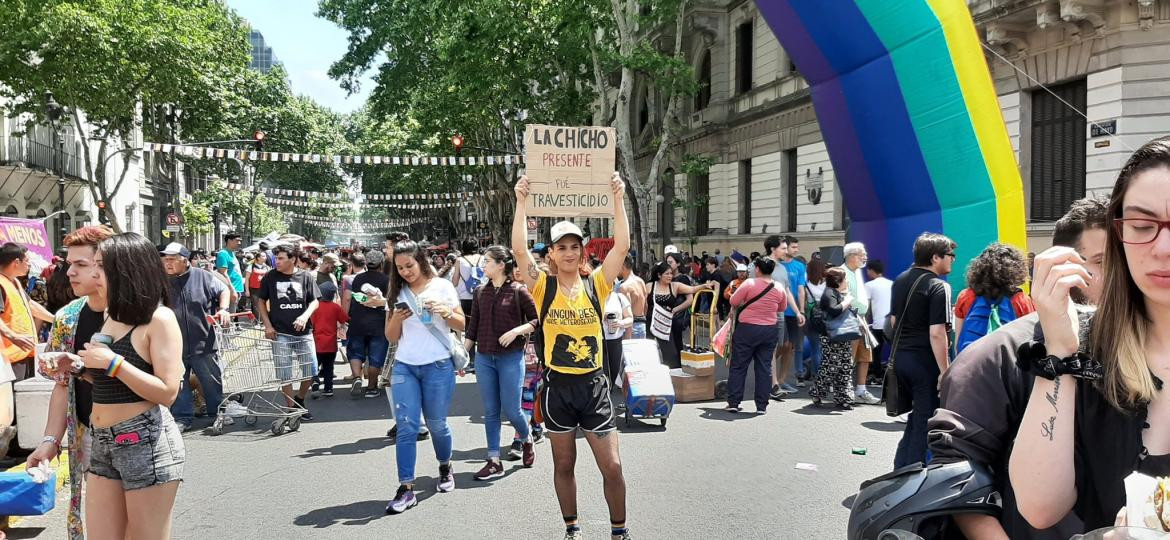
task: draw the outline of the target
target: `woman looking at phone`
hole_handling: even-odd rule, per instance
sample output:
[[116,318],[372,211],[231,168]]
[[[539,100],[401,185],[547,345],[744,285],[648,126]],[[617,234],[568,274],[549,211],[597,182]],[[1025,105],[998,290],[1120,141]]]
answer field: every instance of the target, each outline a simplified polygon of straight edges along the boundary
[[[1110,198],[1102,296],[1095,316],[1077,310],[1068,295],[1073,287],[1086,288],[1092,279],[1081,258],[1072,248],[1054,247],[1036,256],[1032,292],[1043,332],[1044,350],[1029,355],[1036,378],[1010,460],[1009,471],[1020,512],[1034,528],[1047,528],[1074,510],[1089,530],[1111,525],[1127,502],[1123,479],[1135,470],[1151,476],[1170,476],[1170,392],[1164,391],[1164,382],[1170,381],[1170,230],[1170,136],[1148,142],[1128,159],[1115,184]],[[1129,523],[1141,524],[1140,516],[1129,516]]]

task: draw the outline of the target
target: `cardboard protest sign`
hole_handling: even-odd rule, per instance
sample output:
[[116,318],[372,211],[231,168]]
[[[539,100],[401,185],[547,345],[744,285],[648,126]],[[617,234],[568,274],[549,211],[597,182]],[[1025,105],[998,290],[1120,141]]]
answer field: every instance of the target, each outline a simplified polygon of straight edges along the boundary
[[612,217],[614,210],[614,200],[610,184],[616,161],[616,132],[614,128],[593,126],[575,127],[530,124],[526,126],[525,143],[526,173],[529,179],[528,215],[556,217]]

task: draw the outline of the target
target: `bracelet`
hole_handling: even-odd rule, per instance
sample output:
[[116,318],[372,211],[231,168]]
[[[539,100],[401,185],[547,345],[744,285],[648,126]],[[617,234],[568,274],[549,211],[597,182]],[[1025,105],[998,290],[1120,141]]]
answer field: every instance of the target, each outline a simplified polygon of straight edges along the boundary
[[1053,380],[1062,375],[1071,375],[1076,378],[1092,381],[1100,380],[1105,373],[1102,364],[1085,353],[1079,351],[1067,357],[1063,358],[1048,354],[1043,343],[1033,342],[1022,344],[1017,351],[1017,365],[1021,370],[1049,380]]
[[112,378],[115,378],[123,362],[123,357],[120,355],[115,355],[106,370],[107,375]]
[[59,440],[55,437],[50,435],[45,435],[41,442],[42,444],[47,442],[53,444],[59,448],[60,444]]

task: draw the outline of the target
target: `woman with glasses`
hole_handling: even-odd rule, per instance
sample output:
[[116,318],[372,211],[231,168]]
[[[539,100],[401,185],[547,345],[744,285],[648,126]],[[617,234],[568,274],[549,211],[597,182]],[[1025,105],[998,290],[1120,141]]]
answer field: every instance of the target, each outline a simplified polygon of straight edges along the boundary
[[484,424],[487,441],[487,463],[473,478],[479,481],[502,477],[504,472],[500,459],[501,413],[506,417],[518,433],[522,448],[522,462],[525,469],[533,466],[535,456],[528,422],[522,411],[521,395],[525,378],[524,351],[525,337],[534,331],[538,323],[535,303],[524,284],[512,280],[515,262],[509,249],[495,244],[485,251],[483,268],[488,281],[474,291],[464,343],[469,351],[474,343],[477,347],[477,364],[476,377],[484,406]]
[[1086,531],[1110,525],[1118,520],[1141,526],[1149,516],[1124,516],[1127,497],[1124,479],[1136,471],[1152,477],[1170,476],[1170,395],[1164,383],[1170,380],[1170,230],[1170,136],[1147,142],[1126,161],[1113,188],[1108,209],[1112,227],[1107,228],[1103,288],[1095,315],[1069,301],[1072,287],[1086,288],[1093,278],[1082,257],[1069,247],[1052,247],[1037,256],[1032,292],[1043,333],[1043,348],[1021,346],[1019,363],[1027,365],[1036,377],[1009,462],[1009,472],[1021,515],[1035,528],[1049,527],[1072,511],[1083,520]]

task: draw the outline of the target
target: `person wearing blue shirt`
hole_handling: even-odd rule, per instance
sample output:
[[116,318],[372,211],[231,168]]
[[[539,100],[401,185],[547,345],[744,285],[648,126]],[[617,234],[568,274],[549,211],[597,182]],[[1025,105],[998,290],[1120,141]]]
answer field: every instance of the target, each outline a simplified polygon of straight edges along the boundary
[[[224,246],[217,254],[215,266],[216,271],[229,279],[236,294],[236,299],[244,290],[244,281],[236,254],[241,244],[241,235],[234,233],[228,233],[223,236]],[[235,300],[229,307],[229,311],[233,313],[236,311]]]
[[[799,241],[794,237],[788,235],[785,239],[788,248],[780,264],[786,269],[788,277],[790,290],[798,302],[787,306],[785,313],[786,339],[780,346],[781,351],[780,372],[778,376],[782,390],[793,392],[797,390],[785,382],[787,377],[792,370],[795,357],[798,351],[803,351],[803,335],[802,326],[803,322],[797,315],[802,314],[806,303],[807,272],[805,263],[795,258],[799,252]],[[799,385],[803,385],[802,381],[806,378],[803,367],[803,361],[797,366],[796,374]]]

